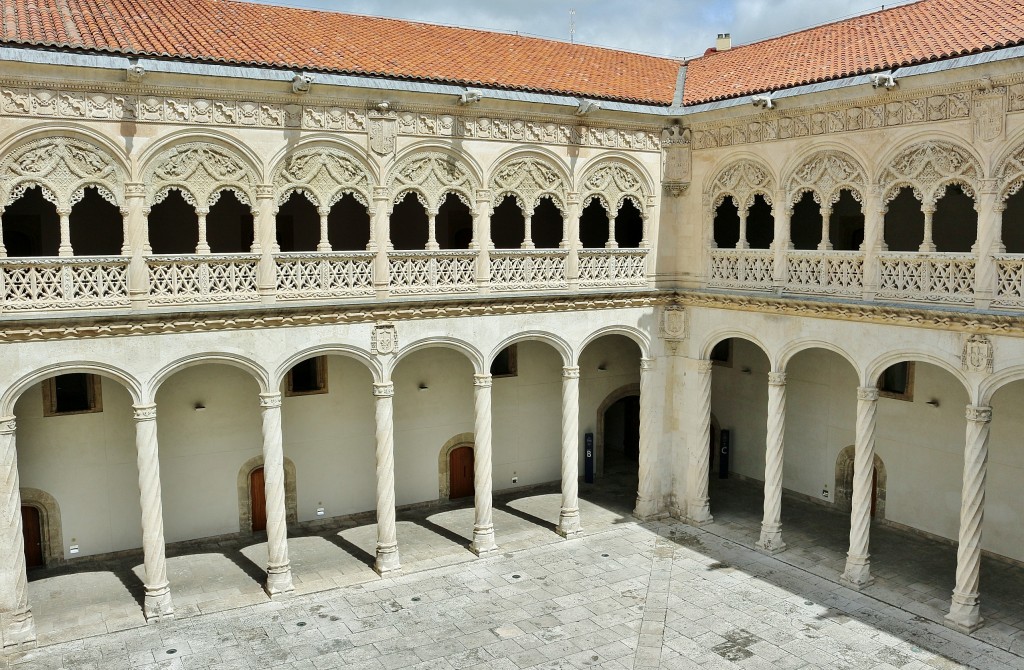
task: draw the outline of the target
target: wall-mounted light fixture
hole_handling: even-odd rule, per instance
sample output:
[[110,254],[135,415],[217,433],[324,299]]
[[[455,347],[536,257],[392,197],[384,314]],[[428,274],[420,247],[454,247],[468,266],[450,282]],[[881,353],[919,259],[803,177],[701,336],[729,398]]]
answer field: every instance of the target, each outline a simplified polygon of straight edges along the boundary
[[607,370],[608,366],[606,362],[602,362],[597,366],[597,370],[602,372]]
[[937,408],[941,405],[938,399],[933,398],[929,400],[925,403],[933,408]]
[[194,410],[197,411],[202,411],[206,409],[205,405],[202,401],[198,401],[194,403]]
[[428,390],[428,386],[425,382],[421,382],[418,387],[418,390],[423,391]]
[[741,373],[749,375],[752,374],[752,369],[749,367],[744,366],[740,369]]

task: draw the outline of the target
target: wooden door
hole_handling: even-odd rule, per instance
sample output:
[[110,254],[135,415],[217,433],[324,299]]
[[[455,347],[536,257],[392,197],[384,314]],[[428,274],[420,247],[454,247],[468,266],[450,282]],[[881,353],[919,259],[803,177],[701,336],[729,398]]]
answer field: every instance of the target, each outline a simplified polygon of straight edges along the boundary
[[877,491],[877,468],[873,468],[872,473],[871,505],[870,512],[871,519],[875,518],[876,511]]
[[449,498],[454,499],[468,497],[474,495],[475,490],[474,483],[474,451],[472,447],[462,446],[451,451],[449,455],[449,471],[450,485]]
[[45,566],[42,542],[42,533],[40,512],[37,508],[26,505],[21,507],[24,544],[27,568],[40,568]]
[[264,476],[264,469],[262,466],[253,470],[250,475],[250,487],[251,523],[253,532],[265,531],[267,522],[266,513],[265,481]]

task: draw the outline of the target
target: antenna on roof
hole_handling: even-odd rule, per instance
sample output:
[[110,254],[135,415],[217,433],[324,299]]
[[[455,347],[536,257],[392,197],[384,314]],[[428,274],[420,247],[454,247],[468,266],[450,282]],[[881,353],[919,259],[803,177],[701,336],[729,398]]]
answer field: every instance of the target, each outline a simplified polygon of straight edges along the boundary
[[570,18],[569,26],[570,42],[573,45],[576,31],[576,12],[574,8],[570,8],[569,12]]

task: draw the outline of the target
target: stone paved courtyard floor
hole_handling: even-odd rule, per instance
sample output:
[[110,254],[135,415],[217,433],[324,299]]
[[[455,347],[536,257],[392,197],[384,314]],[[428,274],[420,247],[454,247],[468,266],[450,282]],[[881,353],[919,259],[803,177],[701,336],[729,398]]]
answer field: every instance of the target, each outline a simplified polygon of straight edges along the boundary
[[[127,558],[115,565],[42,573],[29,586],[40,637],[40,647],[7,655],[0,666],[24,670],[158,668],[217,670],[278,667],[308,670],[334,668],[775,668],[1024,668],[1022,570],[986,565],[982,593],[990,623],[970,638],[940,625],[953,580],[947,554],[956,548],[883,528],[872,531],[876,584],[859,594],[837,584],[848,521],[811,504],[786,499],[783,521],[787,551],[772,558],[751,550],[761,516],[757,487],[740,482],[712,482],[714,525],[698,529],[673,520],[639,523],[628,515],[636,480],[581,487],[585,535],[565,541],[552,532],[560,501],[557,492],[537,491],[494,499],[500,552],[479,560],[465,549],[472,524],[472,509],[460,504],[409,511],[399,515],[403,573],[380,580],[370,569],[375,533],[374,524],[355,520],[345,527],[289,539],[297,595],[285,600],[269,602],[257,584],[266,548],[258,543],[225,542],[168,559],[178,618],[145,626],[139,608],[138,560]],[[983,591],[992,568],[1004,570],[1011,585],[994,598]]]

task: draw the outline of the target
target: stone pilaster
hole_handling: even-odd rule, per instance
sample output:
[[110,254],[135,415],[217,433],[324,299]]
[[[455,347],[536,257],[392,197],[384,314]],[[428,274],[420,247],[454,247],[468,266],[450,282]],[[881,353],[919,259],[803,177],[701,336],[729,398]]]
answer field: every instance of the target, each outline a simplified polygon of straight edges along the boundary
[[255,233],[251,253],[260,255],[257,272],[257,285],[262,302],[269,303],[276,301],[277,281],[276,273],[277,269],[273,254],[279,250],[276,235],[276,215],[278,208],[273,197],[273,187],[269,185],[261,185],[256,188],[257,203],[253,211],[255,223]]
[[880,187],[872,184],[867,191],[863,208],[865,216],[865,236],[861,249],[864,254],[863,276],[864,300],[873,300],[879,289],[880,275],[879,253],[886,250],[887,246],[884,240],[884,221],[888,206],[883,201],[883,195]]
[[28,603],[26,566],[22,525],[20,489],[15,440],[16,426],[15,417],[0,417],[0,547],[4,547],[0,554],[0,637],[4,648],[26,645],[34,642],[36,638],[33,616]]
[[784,452],[786,375],[782,372],[770,372],[768,382],[768,401],[764,501],[764,513],[760,537],[756,546],[759,551],[769,554],[775,554],[784,550],[786,546],[782,539],[781,520],[783,468]]
[[497,551],[492,518],[492,449],[491,398],[492,378],[490,374],[474,374],[475,433],[474,438],[474,475],[475,497],[475,516],[472,542],[469,548],[479,555]]
[[139,478],[145,575],[144,613],[148,622],[173,617],[174,611],[169,582],[167,577],[164,529],[162,515],[162,499],[155,404],[133,405],[136,436],[137,462]]
[[875,437],[877,419],[878,389],[873,387],[859,387],[856,418],[854,466],[850,534],[850,545],[845,570],[840,579],[841,583],[851,588],[862,589],[874,582],[870,572],[869,549],[872,497],[872,479],[874,467]]
[[71,209],[67,208],[58,208],[57,213],[59,217],[59,242],[58,255],[62,257],[69,257],[74,255],[70,237],[70,217]]
[[133,309],[143,309],[148,306],[149,284],[149,273],[144,255],[151,253],[148,235],[148,209],[145,203],[145,185],[141,183],[128,183],[125,188],[126,203],[124,216],[125,220],[126,237],[123,252],[126,248],[131,257],[128,280],[130,301]]
[[561,453],[562,501],[558,524],[556,530],[563,538],[582,533],[580,520],[578,494],[579,464],[579,366],[563,367],[563,375],[561,413],[561,436],[562,446]]
[[992,412],[991,407],[969,405],[966,410],[966,436],[961,513],[957,559],[956,581],[949,613],[944,620],[947,625],[959,631],[969,633],[981,627],[983,620],[980,615],[979,583],[983,519],[987,468],[988,442]]
[[376,436],[376,494],[377,516],[377,543],[374,569],[380,574],[401,569],[397,541],[395,498],[393,407],[394,384],[390,382],[374,384]]
[[1002,240],[1002,219],[1006,204],[999,196],[998,180],[985,180],[979,190],[976,208],[978,212],[978,236],[972,250],[976,255],[975,282],[975,305],[980,308],[988,308],[997,290],[998,278],[998,271],[993,255],[1006,252]]
[[283,443],[281,424],[281,393],[260,393],[260,404],[262,416],[264,471],[266,498],[268,557],[266,592],[272,597],[286,595],[294,590],[288,554]]
[[564,224],[563,239],[559,247],[568,251],[566,270],[569,290],[573,291],[579,288],[579,250],[581,246],[579,232],[581,210],[579,194],[571,191],[567,197],[567,211]]
[[[330,207],[319,207],[317,211],[319,218],[319,241],[317,247],[317,252],[329,252],[333,250],[329,240],[329,221]],[[371,241],[373,227],[371,222]]]
[[368,246],[368,250],[377,252],[374,263],[374,284],[376,297],[380,299],[387,298],[389,291],[389,265],[387,252],[393,249],[390,233],[390,216],[393,206],[388,196],[386,188],[374,186],[373,191],[374,217],[371,224],[375,232],[376,245],[373,249]]
[[658,450],[657,445],[661,432],[655,424],[655,407],[658,401],[654,365],[654,359],[641,358],[640,383],[639,449],[639,466],[637,499],[634,514],[637,518],[646,519],[654,517],[660,512],[659,497],[659,471],[657,465]]
[[693,525],[705,525],[713,522],[709,504],[708,485],[710,474],[711,407],[712,375],[713,363],[709,360],[687,360],[686,394],[687,406],[692,414],[695,427],[688,445],[687,494],[686,522]]

